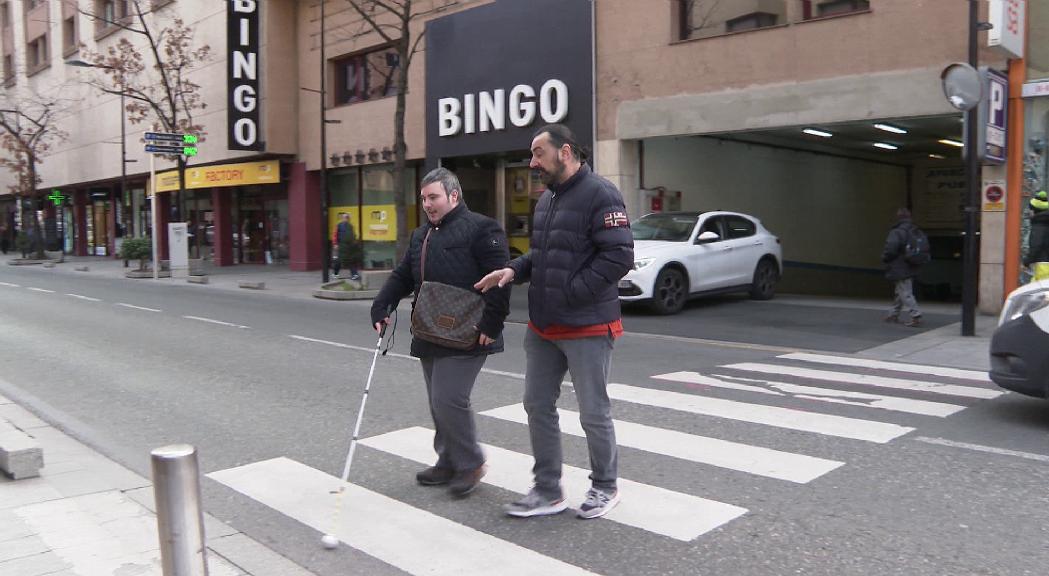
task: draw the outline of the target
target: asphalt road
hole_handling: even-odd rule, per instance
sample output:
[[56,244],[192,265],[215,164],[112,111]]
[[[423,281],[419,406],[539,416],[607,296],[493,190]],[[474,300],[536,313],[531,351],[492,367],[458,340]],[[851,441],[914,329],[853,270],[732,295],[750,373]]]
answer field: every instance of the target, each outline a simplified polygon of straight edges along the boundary
[[[878,311],[850,311],[813,313],[730,298],[690,306],[683,315],[669,319],[628,311],[626,336],[617,343],[612,380],[637,398],[613,403],[615,419],[647,428],[620,427],[620,475],[640,484],[745,509],[745,513],[692,538],[671,538],[648,527],[607,519],[584,522],[569,515],[521,521],[504,517],[499,509],[517,494],[489,484],[465,500],[454,500],[441,490],[417,487],[412,476],[421,465],[385,450],[361,447],[351,474],[351,482],[455,526],[465,526],[532,553],[599,574],[866,575],[1044,574],[1049,560],[1044,544],[1049,530],[1049,451],[1044,447],[1049,418],[1045,404],[1013,395],[994,397],[994,385],[951,376],[917,375],[881,367],[827,366],[784,355],[794,350],[852,351],[885,342],[903,328],[878,324]],[[204,474],[286,457],[335,477],[340,475],[376,338],[368,328],[367,303],[292,300],[265,293],[233,293],[186,285],[161,285],[8,268],[0,271],[0,379],[9,383],[1,392],[148,478],[150,449],[183,441],[198,446]],[[318,530],[209,477],[203,481],[206,508],[212,514],[321,576],[406,574],[405,566],[344,546],[334,553],[320,550]],[[431,426],[417,361],[405,356],[409,337],[403,322],[390,355],[379,358],[361,438]],[[505,331],[509,351],[489,359],[472,398],[479,413],[521,402],[524,325],[511,322]],[[525,426],[487,414],[477,419],[482,440],[507,451],[530,454]],[[565,435],[565,463],[588,468],[585,441]],[[835,371],[847,378],[895,378],[881,383],[834,382],[797,371],[808,369]],[[737,464],[711,461],[714,449],[696,443],[698,435],[736,444],[720,456]],[[814,318],[768,330],[769,319],[809,313]],[[951,416],[919,414],[880,403],[897,402],[909,410],[951,406]],[[830,468],[787,480],[792,471],[813,469],[790,458]],[[709,380],[658,379],[653,376],[684,372]],[[623,488],[626,504],[643,500],[639,488]],[[779,451],[748,459],[744,453],[753,447]],[[565,387],[561,406],[575,410],[571,389]],[[472,549],[479,564],[492,552],[479,545]],[[756,422],[787,409],[792,419]],[[900,380],[922,384],[924,389],[892,388]],[[947,385],[978,397],[938,393]],[[817,431],[827,417],[849,418]],[[972,450],[969,445],[995,447],[1000,453]],[[866,433],[890,435],[873,441]]]

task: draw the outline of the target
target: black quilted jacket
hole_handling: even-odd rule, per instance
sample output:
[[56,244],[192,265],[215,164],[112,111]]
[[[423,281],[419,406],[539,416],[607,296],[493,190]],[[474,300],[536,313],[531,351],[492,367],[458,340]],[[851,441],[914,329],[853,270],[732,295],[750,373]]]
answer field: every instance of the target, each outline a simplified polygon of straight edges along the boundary
[[[420,267],[423,241],[428,231],[432,230],[427,246],[425,279],[473,290],[473,285],[489,272],[505,267],[509,257],[506,234],[494,219],[470,211],[465,204],[461,203],[454,208],[436,225],[427,222],[412,232],[408,251],[382,288],[373,302],[371,314],[373,324],[384,319],[386,310],[417,290],[421,284]],[[457,350],[414,338],[411,345],[411,355],[418,357],[429,357],[490,354],[503,351],[502,329],[509,310],[510,286],[500,289],[493,289],[484,294],[485,308],[479,328],[480,332],[496,340],[493,344],[465,351]]]
[[611,182],[596,175],[584,164],[577,173],[562,184],[552,186],[543,193],[536,206],[529,252],[510,263],[515,272],[515,284],[530,281],[528,298],[530,321],[542,330],[553,324],[579,327],[612,322],[621,316],[617,283],[633,266],[633,241],[622,196]]

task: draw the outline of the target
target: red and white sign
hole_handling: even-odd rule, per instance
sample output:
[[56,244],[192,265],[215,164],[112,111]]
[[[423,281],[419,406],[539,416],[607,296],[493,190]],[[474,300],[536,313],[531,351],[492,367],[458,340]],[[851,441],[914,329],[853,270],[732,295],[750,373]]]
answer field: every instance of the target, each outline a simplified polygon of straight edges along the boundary
[[1005,210],[1005,182],[1000,180],[984,181],[983,198],[983,206],[982,210],[985,212],[1000,212]]
[[989,21],[993,27],[988,33],[988,46],[996,49],[1008,58],[1024,58],[1025,33],[1026,29],[1025,20],[1027,9],[1025,0],[989,0]]

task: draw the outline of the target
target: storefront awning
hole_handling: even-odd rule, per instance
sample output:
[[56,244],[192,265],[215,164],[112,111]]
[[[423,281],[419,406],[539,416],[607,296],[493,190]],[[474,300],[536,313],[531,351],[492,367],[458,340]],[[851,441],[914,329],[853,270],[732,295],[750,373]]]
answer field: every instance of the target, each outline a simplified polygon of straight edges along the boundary
[[[195,189],[263,184],[278,184],[280,180],[280,169],[278,160],[267,160],[269,161],[217,165],[198,167],[186,167],[185,172],[185,190]],[[179,190],[178,173],[177,169],[157,174],[156,192],[170,192]]]

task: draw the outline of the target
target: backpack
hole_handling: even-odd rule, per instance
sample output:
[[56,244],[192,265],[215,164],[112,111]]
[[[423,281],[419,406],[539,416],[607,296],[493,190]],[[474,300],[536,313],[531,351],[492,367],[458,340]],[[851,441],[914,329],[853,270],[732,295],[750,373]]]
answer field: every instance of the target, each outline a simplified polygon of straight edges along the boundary
[[928,239],[924,232],[916,226],[912,225],[907,231],[907,238],[903,253],[905,262],[913,266],[919,266],[927,264],[931,261],[931,254]]

